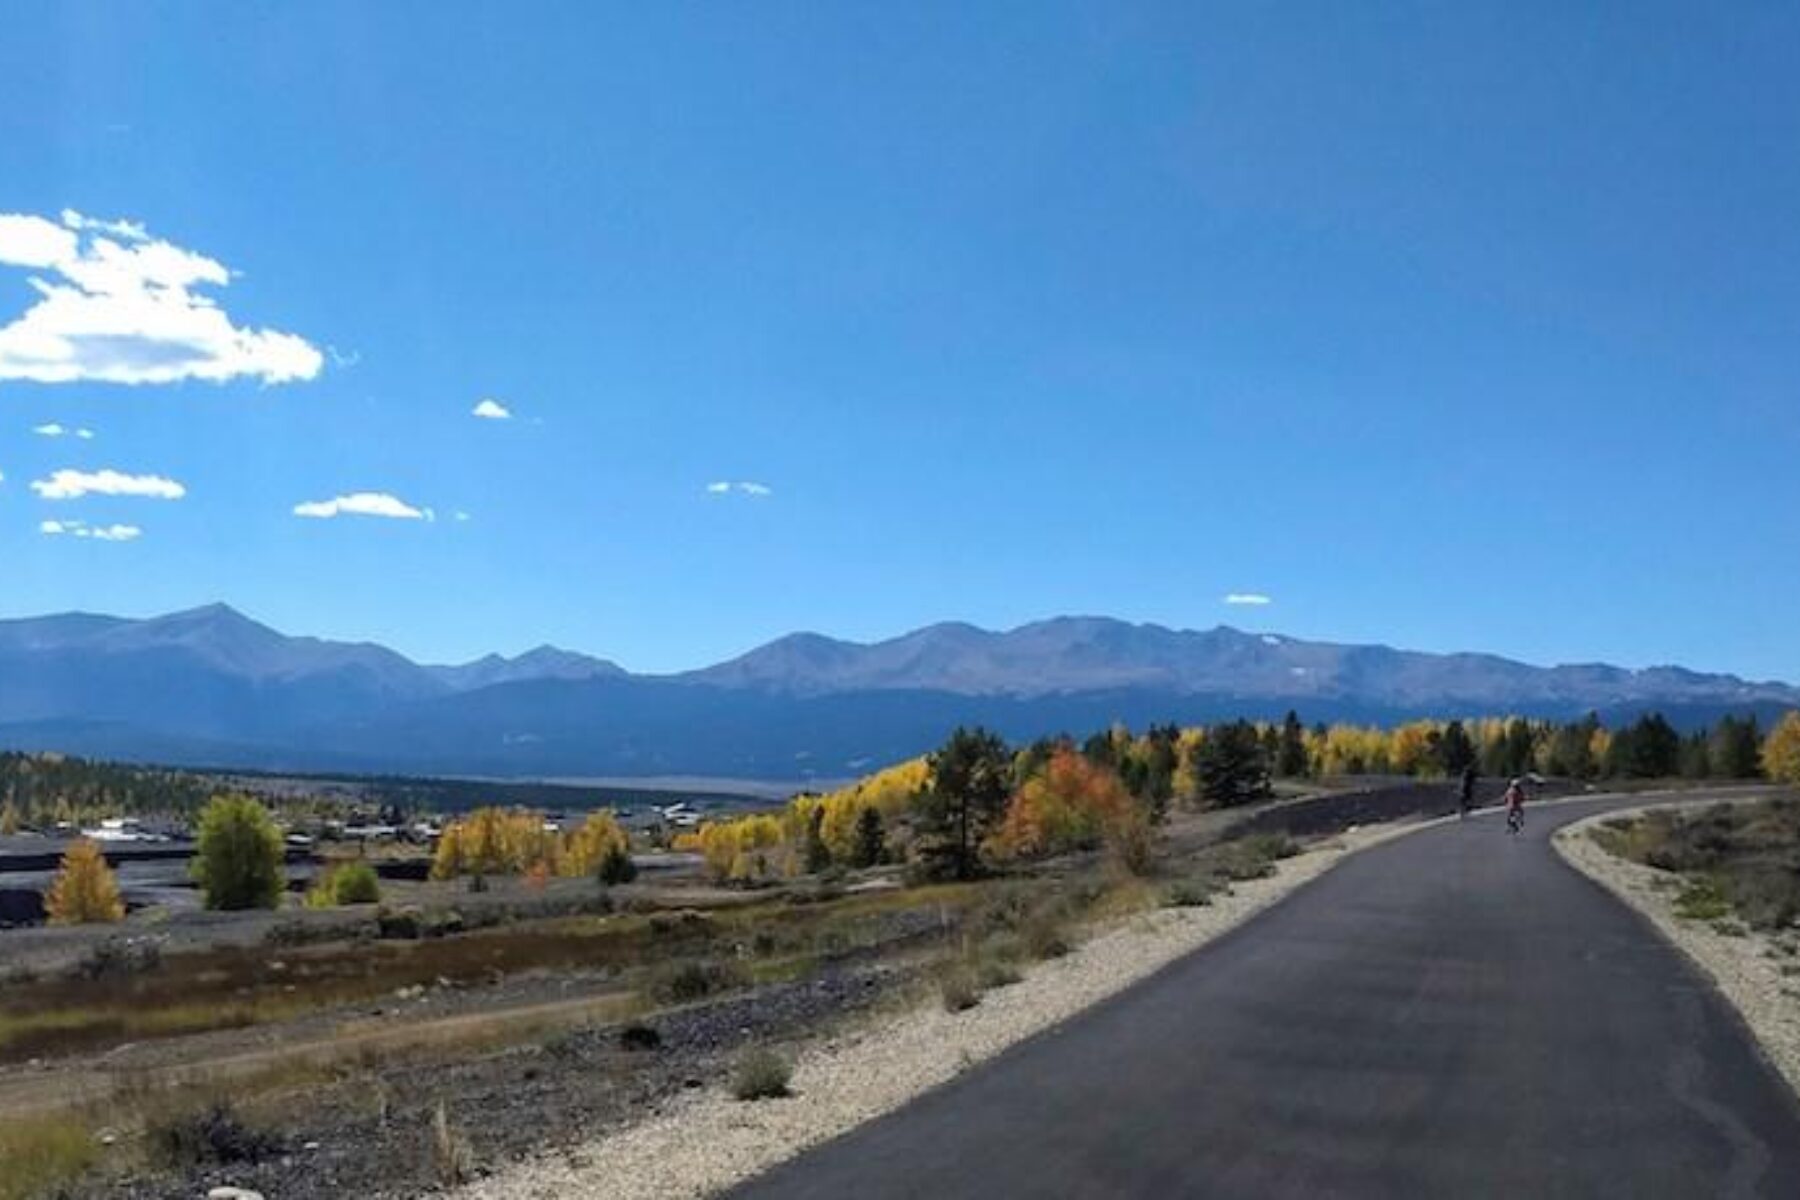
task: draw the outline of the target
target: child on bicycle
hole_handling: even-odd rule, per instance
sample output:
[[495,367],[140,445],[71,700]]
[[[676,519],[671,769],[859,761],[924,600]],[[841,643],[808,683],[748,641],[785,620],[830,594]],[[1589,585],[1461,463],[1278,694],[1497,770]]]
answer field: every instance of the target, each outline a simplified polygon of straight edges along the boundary
[[1523,809],[1526,798],[1523,780],[1515,777],[1510,781],[1503,798],[1508,826],[1515,833],[1523,828]]

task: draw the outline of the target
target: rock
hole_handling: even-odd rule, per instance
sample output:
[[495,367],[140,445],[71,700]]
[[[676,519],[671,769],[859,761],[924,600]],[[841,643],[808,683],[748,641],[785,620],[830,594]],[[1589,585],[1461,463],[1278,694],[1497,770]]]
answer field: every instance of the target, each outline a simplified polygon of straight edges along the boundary
[[264,1200],[262,1194],[252,1190],[240,1188],[233,1186],[222,1186],[211,1189],[207,1194],[207,1200]]

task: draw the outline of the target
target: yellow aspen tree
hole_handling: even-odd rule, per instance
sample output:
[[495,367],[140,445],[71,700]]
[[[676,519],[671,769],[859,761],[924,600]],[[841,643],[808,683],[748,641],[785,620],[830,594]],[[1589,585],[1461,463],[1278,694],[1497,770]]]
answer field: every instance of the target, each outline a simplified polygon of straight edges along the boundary
[[115,875],[105,861],[98,844],[90,839],[82,838],[73,843],[65,853],[58,873],[45,897],[46,913],[51,924],[76,924],[120,921],[124,916],[125,908]]

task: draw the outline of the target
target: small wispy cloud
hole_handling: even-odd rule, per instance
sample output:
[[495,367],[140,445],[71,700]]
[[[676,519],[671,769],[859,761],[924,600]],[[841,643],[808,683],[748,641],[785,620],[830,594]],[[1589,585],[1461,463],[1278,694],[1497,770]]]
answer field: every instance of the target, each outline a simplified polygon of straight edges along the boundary
[[453,513],[454,521],[461,522],[466,522],[471,519],[471,515],[467,511],[458,510]]
[[148,240],[146,228],[142,223],[125,220],[111,221],[88,217],[74,210],[66,208],[60,212],[61,223],[66,227],[74,230],[104,233],[137,242]]
[[45,520],[39,523],[39,532],[48,536],[69,536],[104,541],[118,542],[131,541],[142,535],[142,528],[127,524],[91,525],[79,520]]
[[32,427],[32,432],[37,435],[54,438],[71,436],[84,440],[90,440],[95,436],[93,430],[83,427],[73,428],[67,427],[55,422],[50,422]]
[[1223,603],[1235,606],[1251,606],[1255,607],[1266,606],[1272,603],[1272,598],[1266,594],[1246,592],[1233,592],[1223,596]]
[[342,369],[350,368],[359,364],[362,356],[359,351],[341,351],[333,345],[327,344],[326,349],[327,354],[333,366]]
[[157,475],[133,475],[110,469],[88,472],[65,468],[53,472],[50,477],[32,482],[31,489],[44,500],[70,500],[91,494],[176,500],[186,496],[186,487],[177,481]]
[[416,507],[391,494],[375,492],[359,492],[336,497],[330,500],[305,502],[295,505],[292,511],[296,516],[319,519],[330,519],[342,516],[359,516],[428,521],[434,519],[432,509]]
[[715,495],[725,495],[735,493],[756,497],[765,497],[772,495],[773,489],[765,484],[751,481],[714,481],[706,485],[705,492]]
[[237,325],[205,289],[228,287],[234,274],[218,261],[151,236],[140,222],[92,218],[64,209],[56,220],[24,213],[0,213],[0,265],[24,269],[37,301],[0,328],[0,378],[46,383],[95,382],[157,384],[193,379],[220,382],[247,376],[271,384],[315,378],[324,363],[321,353],[299,335]]
[[508,420],[512,418],[513,414],[510,409],[500,402],[492,398],[484,398],[477,403],[471,411],[471,415],[478,418],[490,420]]

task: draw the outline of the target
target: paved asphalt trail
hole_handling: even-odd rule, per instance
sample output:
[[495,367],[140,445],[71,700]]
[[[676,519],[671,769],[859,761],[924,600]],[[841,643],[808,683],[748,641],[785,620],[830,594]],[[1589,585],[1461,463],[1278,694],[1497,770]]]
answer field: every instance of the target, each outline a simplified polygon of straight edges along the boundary
[[1047,1197],[1800,1197],[1800,1109],[1725,1002],[1646,923],[1562,862],[1547,843],[1550,830],[1598,809],[1578,803],[1533,810],[1526,835],[1511,840],[1494,812],[1414,834],[1363,852],[1246,925],[1057,1029],[1021,1044],[945,1086],[736,1190],[736,1200]]

